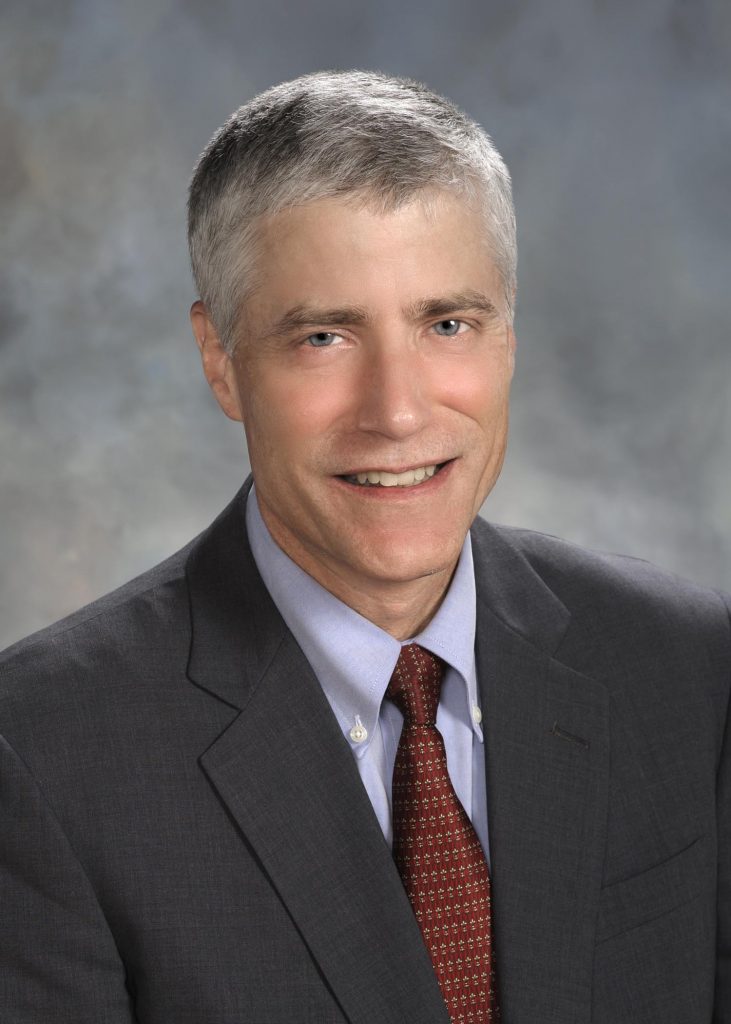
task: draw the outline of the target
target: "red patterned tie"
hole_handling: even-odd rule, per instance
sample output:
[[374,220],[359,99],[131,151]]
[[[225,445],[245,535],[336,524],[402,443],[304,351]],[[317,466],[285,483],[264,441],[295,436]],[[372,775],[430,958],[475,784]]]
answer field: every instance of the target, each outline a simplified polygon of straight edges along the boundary
[[443,739],[435,724],[444,668],[442,661],[414,643],[403,647],[386,693],[405,717],[395,761],[392,792],[394,837],[393,855],[424,938],[453,1024],[474,1024],[500,1021],[491,945],[491,888],[487,864],[478,838],[449,778]]

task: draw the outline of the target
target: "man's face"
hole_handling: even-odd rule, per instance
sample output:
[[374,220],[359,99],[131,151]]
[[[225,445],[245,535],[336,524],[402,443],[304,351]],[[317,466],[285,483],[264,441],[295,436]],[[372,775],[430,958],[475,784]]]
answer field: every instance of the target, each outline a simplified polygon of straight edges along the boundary
[[447,583],[467,531],[500,471],[506,444],[509,386],[513,369],[514,336],[506,322],[502,284],[487,249],[484,228],[472,208],[443,193],[384,214],[341,200],[322,200],[285,211],[270,219],[263,231],[256,275],[261,284],[246,304],[241,337],[231,366],[261,510],[270,532],[289,556],[330,590],[364,592],[441,573]]

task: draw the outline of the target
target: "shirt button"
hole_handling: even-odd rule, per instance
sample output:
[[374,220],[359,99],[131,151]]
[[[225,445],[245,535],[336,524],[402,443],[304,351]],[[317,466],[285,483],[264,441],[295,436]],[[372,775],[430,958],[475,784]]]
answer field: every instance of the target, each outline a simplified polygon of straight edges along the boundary
[[474,723],[478,726],[482,721],[482,714],[481,710],[478,705],[473,705],[471,711],[472,718]]
[[368,731],[359,720],[350,730],[349,734],[351,741],[357,744],[363,743],[368,737]]

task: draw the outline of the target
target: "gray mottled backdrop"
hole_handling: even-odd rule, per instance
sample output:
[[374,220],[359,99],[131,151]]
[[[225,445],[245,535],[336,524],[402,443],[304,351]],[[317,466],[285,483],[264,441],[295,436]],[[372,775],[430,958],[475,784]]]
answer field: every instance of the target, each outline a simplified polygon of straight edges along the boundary
[[236,489],[247,469],[241,432],[218,413],[200,373],[186,315],[193,294],[185,256],[184,213],[186,182],[198,152],[231,110],[273,82],[327,66],[375,68],[420,78],[460,103],[492,133],[514,174],[520,235],[519,350],[511,446],[503,478],[483,511],[491,517],[564,535],[585,544],[644,556],[703,583],[731,587],[731,345],[729,340],[731,205],[731,6],[724,0],[523,0],[372,0],[368,3],[279,0],[148,0],[134,4],[99,0],[5,0],[0,9],[0,540],[0,645],[41,626],[135,574],[170,552],[204,526]]

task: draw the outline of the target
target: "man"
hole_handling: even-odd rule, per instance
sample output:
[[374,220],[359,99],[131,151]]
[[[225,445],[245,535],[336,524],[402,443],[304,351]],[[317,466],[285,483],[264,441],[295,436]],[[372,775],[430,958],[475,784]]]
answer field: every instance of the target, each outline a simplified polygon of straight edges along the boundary
[[512,1024],[696,1024],[731,1020],[729,618],[723,599],[634,560],[592,554],[548,536],[492,526],[475,517],[502,468],[514,350],[515,240],[509,176],[487,135],[451,104],[413,83],[374,74],[317,74],[274,88],[240,109],[214,137],[197,165],[190,192],[190,248],[199,295],[190,314],[206,377],[224,412],[245,426],[253,477],[211,527],[182,551],[138,580],[5,653],[0,674],[2,1020],[11,1024],[231,1024],[278,1022],[423,1024],[501,1019]]

